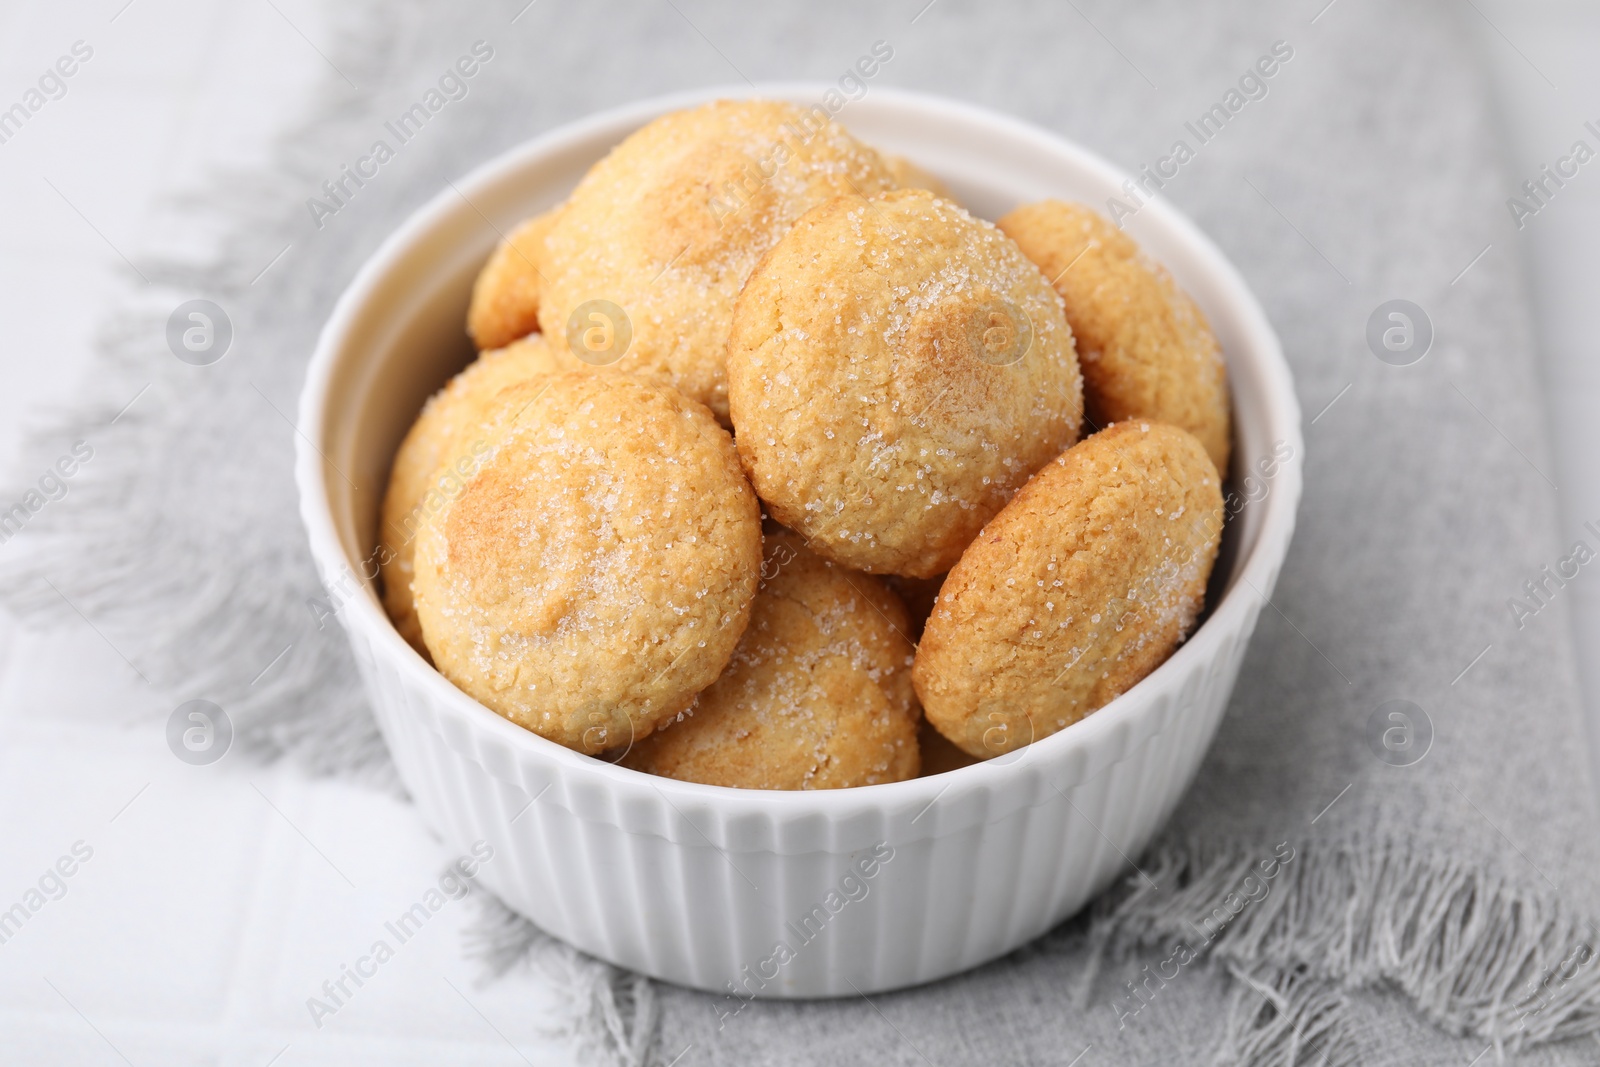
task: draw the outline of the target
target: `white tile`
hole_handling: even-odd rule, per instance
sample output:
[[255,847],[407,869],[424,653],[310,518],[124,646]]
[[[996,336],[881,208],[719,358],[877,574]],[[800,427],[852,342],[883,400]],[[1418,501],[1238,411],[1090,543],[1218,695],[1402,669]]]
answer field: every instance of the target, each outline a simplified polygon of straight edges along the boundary
[[201,1021],[219,1019],[248,911],[240,888],[259,881],[259,842],[269,815],[253,792],[212,767],[198,768],[178,763],[153,729],[133,739],[112,736],[99,745],[11,746],[0,761],[0,811],[6,826],[25,826],[0,863],[0,899],[7,907],[74,847],[90,855],[64,883],[64,894],[47,902],[5,946],[0,958],[0,1003],[57,1012],[61,1006],[40,975],[72,988],[74,1001],[90,1018]]

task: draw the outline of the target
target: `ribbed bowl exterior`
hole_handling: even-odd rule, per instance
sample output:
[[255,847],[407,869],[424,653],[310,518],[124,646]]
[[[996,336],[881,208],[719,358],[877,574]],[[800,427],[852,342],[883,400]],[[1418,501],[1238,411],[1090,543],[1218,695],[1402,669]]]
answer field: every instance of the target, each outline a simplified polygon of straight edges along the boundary
[[[730,994],[730,1011],[745,997],[816,997],[899,989],[971,968],[1023,944],[1077,910],[1132,865],[1189,786],[1221,719],[1262,606],[1270,597],[1290,541],[1300,489],[1300,413],[1272,328],[1233,267],[1194,227],[1163,202],[1148,202],[1128,229],[1171,270],[1209,316],[1228,358],[1236,417],[1234,482],[1251,473],[1266,489],[1230,518],[1213,611],[1189,642],[1129,692],[1080,722],[1001,759],[909,782],[847,790],[790,792],[732,790],[654,778],[561,748],[502,719],[451,686],[397,636],[368,582],[338,607],[384,739],[425,823],[455,849],[483,840],[495,849],[478,876],[492,892],[550,933],[605,960],[672,982]],[[330,589],[365,566],[375,541],[376,507],[394,449],[424,398],[470,356],[460,332],[468,290],[498,231],[558,201],[596,158],[655,114],[741,91],[664,98],[597,116],[537,139],[463,178],[410,219],[361,270],[324,330],[301,401],[296,479],[313,555]],[[918,161],[946,178],[973,211],[994,218],[1015,203],[1052,195],[1096,201],[1118,192],[1124,176],[1085,151],[1003,116],[917,94],[877,89],[842,118],[865,140]],[[761,94],[810,103],[826,86],[771,86]]]
[[[1142,708],[1145,729],[1116,731],[1070,764],[1104,764],[1096,774],[1074,782],[1062,760],[1013,757],[1012,777],[1001,786],[963,783],[959,771],[924,810],[885,808],[862,820],[797,822],[771,810],[751,815],[735,804],[659,802],[659,810],[639,814],[658,828],[630,827],[608,791],[486,733],[452,729],[453,716],[352,627],[351,640],[386,742],[425,822],[444,839],[461,845],[488,840],[496,852],[479,877],[502,900],[545,930],[598,957],[679,984],[726,992],[730,982],[744,995],[815,997],[896,989],[966,970],[1018,947],[1070,915],[1129,867],[1187,788],[1220,720],[1258,612],[1250,612],[1225,640],[1219,654],[1192,662],[1166,693]],[[795,951],[793,960],[764,966],[781,941]],[[860,877],[859,859],[884,855],[871,878]],[[840,892],[841,880],[854,869],[861,889]]]

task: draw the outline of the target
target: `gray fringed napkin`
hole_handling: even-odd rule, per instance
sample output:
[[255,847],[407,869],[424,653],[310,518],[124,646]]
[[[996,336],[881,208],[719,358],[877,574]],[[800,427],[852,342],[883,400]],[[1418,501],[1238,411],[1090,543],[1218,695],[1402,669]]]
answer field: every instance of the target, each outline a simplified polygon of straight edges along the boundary
[[[175,297],[209,296],[232,316],[235,350],[212,368],[184,367],[165,351],[159,318],[128,316],[107,330],[100,416],[152,381],[151,394],[95,440],[97,463],[50,528],[19,537],[4,588],[13,607],[37,616],[65,612],[48,576],[160,685],[215,695],[253,748],[394,787],[338,630],[306,605],[320,596],[295,514],[289,417],[316,331],[359,263],[408,212],[472,165],[539,132],[612,104],[712,81],[811,78],[835,82],[879,40],[894,51],[874,80],[973,100],[1061,132],[1135,171],[1167,174],[1160,192],[1188,210],[1240,266],[1280,330],[1309,420],[1301,528],[1273,602],[1265,610],[1227,718],[1194,787],[1133,878],[1051,935],[972,974],[872,1000],[742,1005],[597,968],[589,1027],[617,1062],[1123,1063],[1175,1062],[1469,1064],[1521,1052],[1526,1063],[1595,1062],[1600,1000],[1591,921],[1600,911],[1596,812],[1579,724],[1564,605],[1548,584],[1536,615],[1519,618],[1505,606],[1588,534],[1557,528],[1515,231],[1506,218],[1485,89],[1455,10],[1442,4],[1142,5],[783,4],[758,7],[677,0],[658,5],[478,0],[461,4],[363,4],[353,9],[316,114],[282,144],[274,171],[218,184],[213,206],[231,214],[235,232],[220,261],[145,269]],[[479,39],[494,53],[468,85],[332,213],[309,202]],[[500,963],[540,939],[524,922],[489,915],[484,933]],[[256,686],[250,680],[287,645],[282,662]]]

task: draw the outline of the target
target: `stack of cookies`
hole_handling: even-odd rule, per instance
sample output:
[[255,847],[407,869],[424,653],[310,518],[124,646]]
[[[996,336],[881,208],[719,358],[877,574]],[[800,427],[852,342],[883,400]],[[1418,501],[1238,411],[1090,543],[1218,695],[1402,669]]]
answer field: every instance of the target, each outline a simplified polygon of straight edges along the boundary
[[722,786],[774,789],[837,788],[898,781],[1010,752],[1093,713],[1158,666],[1197,625],[1220,539],[1231,423],[1221,351],[1197,306],[1130,239],[1086,207],[1054,201],[1024,206],[993,224],[970,216],[930,177],[857,141],[822,112],[771,101],[723,101],[662,117],[630,136],[591,169],[566,202],[507,233],[477,278],[466,325],[481,355],[426,404],[395,458],[381,517],[383,601],[400,633],[458,687],[504,717],[557,743],[649,773]]

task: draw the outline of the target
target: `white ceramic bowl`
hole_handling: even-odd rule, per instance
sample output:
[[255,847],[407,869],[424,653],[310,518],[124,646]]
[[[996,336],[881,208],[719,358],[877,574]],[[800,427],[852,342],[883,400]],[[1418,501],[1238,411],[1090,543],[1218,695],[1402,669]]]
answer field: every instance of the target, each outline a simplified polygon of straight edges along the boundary
[[[1190,782],[1218,725],[1265,597],[1270,597],[1292,534],[1300,488],[1301,416],[1273,329],[1235,269],[1191,223],[1159,199],[1128,221],[1127,228],[1202,305],[1226,352],[1236,416],[1234,484],[1263,456],[1290,454],[1229,525],[1212,612],[1191,640],[1135,688],[1084,720],[1003,759],[907,782],[827,792],[742,791],[648,776],[567,750],[496,716],[437,674],[391,628],[369,580],[339,608],[385,740],[425,822],[455,849],[483,839],[495,848],[480,881],[545,930],[594,955],[652,976],[708,990],[782,997],[814,997],[908,987],[973,967],[1021,945],[1073,913],[1124,870],[1154,836]],[[661,98],[597,115],[542,136],[480,167],[426,204],[365,263],[321,334],[300,404],[297,479],[312,551],[325,582],[369,570],[381,494],[395,448],[426,397],[472,356],[462,328],[472,279],[501,231],[562,199],[588,167],[631,131],[660,114],[744,89]],[[1103,205],[1125,177],[1099,158],[1045,131],[966,104],[876,87],[837,116],[863,140],[938,173],[971,211],[992,219],[1020,203],[1055,195]],[[762,94],[812,105],[828,86],[778,85]]]

